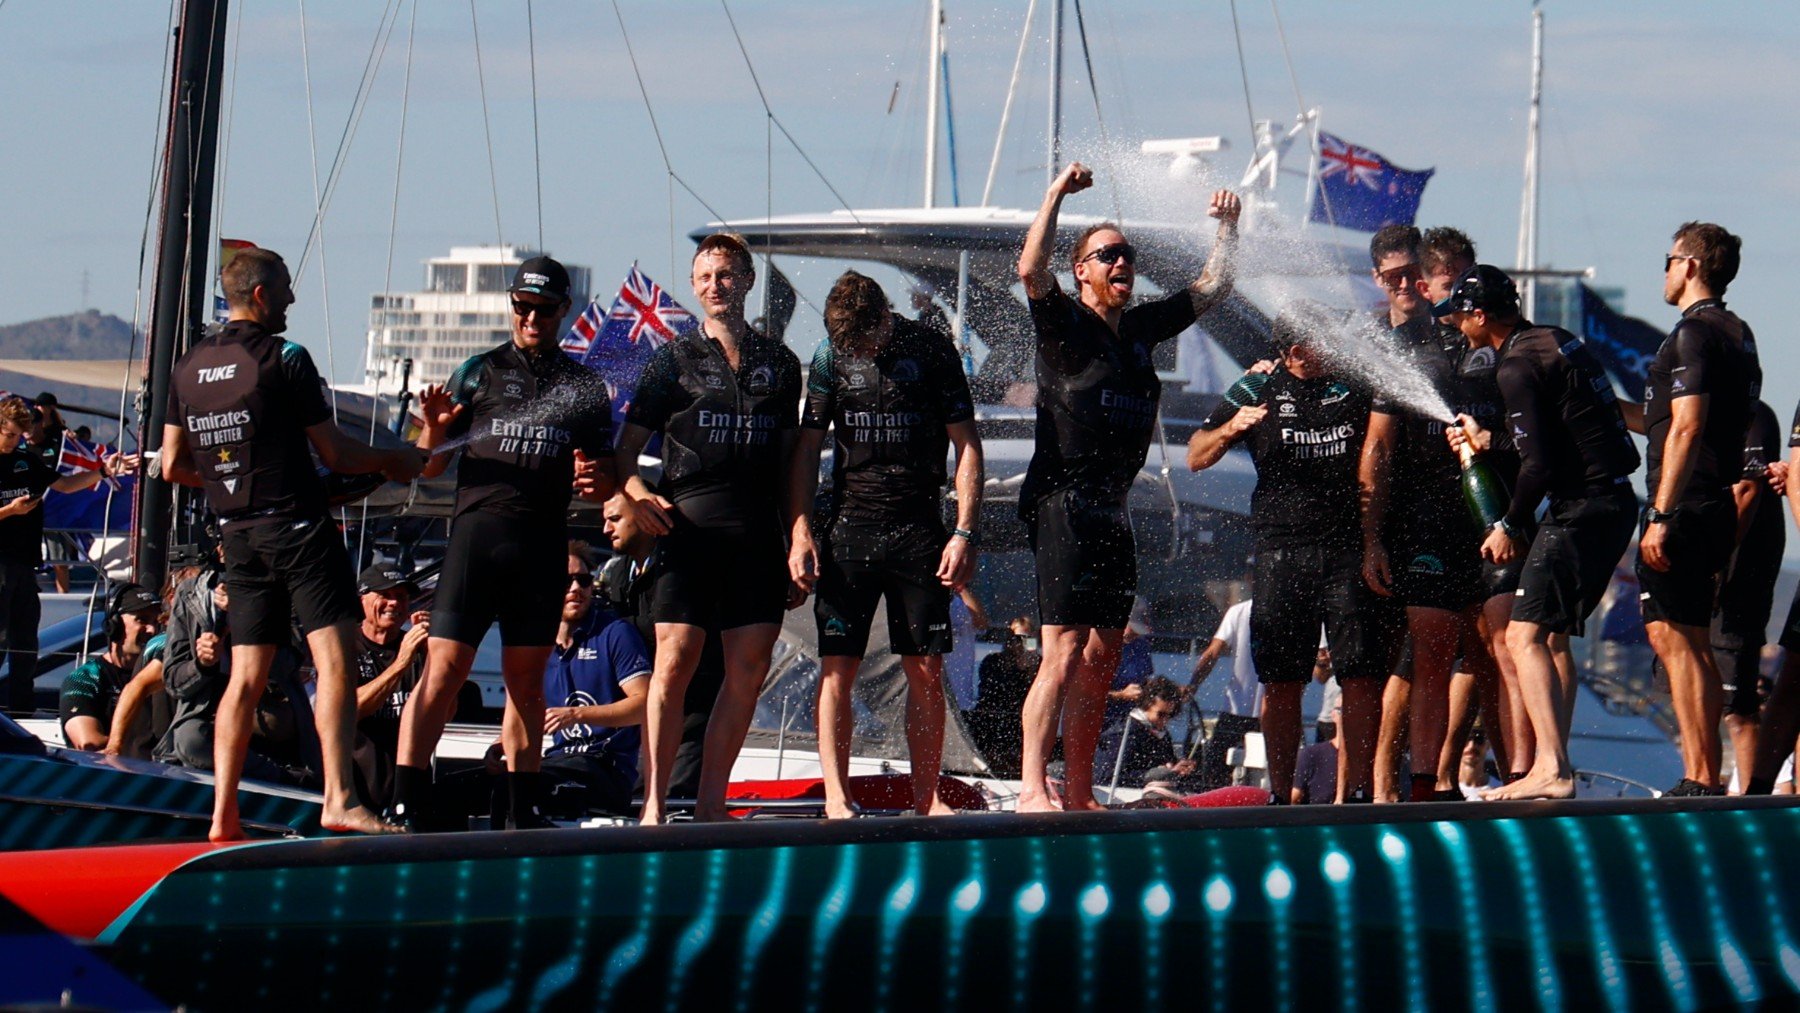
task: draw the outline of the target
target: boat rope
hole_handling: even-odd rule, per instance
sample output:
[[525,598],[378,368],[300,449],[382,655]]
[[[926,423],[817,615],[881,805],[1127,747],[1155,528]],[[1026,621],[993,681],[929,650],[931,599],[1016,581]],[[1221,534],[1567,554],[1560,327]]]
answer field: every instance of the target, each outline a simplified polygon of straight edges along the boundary
[[[312,79],[310,71],[310,51],[306,0],[297,0],[300,22],[303,80],[307,100],[306,104],[311,177],[315,207],[323,206],[318,170],[318,160]],[[322,306],[324,317],[324,330],[328,360],[328,372],[335,373],[335,363],[332,354],[331,318],[324,224],[322,220],[317,223]],[[335,386],[331,390],[331,405],[334,424],[338,419],[338,407]]]
[[478,86],[480,97],[487,158],[493,202],[496,246],[504,245],[500,202],[488,99],[485,87],[485,77],[476,6],[476,0],[470,0],[470,11]]
[[1297,111],[1301,117],[1305,117],[1308,108],[1302,95],[1281,16],[1278,7],[1278,0],[1269,0],[1283,54],[1284,60],[1297,105]]
[[1230,8],[1236,45],[1240,68],[1240,76],[1244,95],[1246,112],[1251,137],[1254,144],[1256,129],[1250,86],[1247,74],[1247,64],[1244,53],[1241,29],[1235,0],[1230,0]]
[[779,130],[809,167],[838,201],[841,206],[859,226],[863,223],[852,206],[814,161],[775,113],[770,105],[729,7],[727,0],[719,0],[750,75],[766,115],[775,128]]
[[1030,29],[1038,0],[1029,0],[1012,71],[1002,111],[980,203],[984,207],[989,206],[1022,68],[1022,64],[1030,38]]
[[400,0],[387,0],[369,52],[329,170],[303,247],[293,272],[293,280],[297,283],[303,276],[313,246],[347,161],[348,153],[361,120],[398,18]]
[[1107,161],[1108,169],[1104,174],[1108,180],[1115,220],[1123,220],[1123,213],[1113,149],[1100,100],[1081,0],[1074,0],[1073,5],[1085,71],[1100,133],[1102,157]]
[[532,114],[532,131],[534,158],[533,163],[537,219],[537,249],[541,254],[545,249],[543,219],[543,208],[537,70],[535,58],[535,36],[532,0],[526,0],[525,6],[526,10],[528,35],[528,58],[530,78]]
[[[228,184],[230,178],[229,165],[234,133],[237,72],[241,62],[240,58],[242,29],[244,18],[232,19],[231,27],[232,33],[229,79],[223,97],[224,101],[223,126],[219,147],[216,193],[215,197],[210,250],[220,250],[223,236]],[[209,305],[207,315],[209,320],[214,316]]]

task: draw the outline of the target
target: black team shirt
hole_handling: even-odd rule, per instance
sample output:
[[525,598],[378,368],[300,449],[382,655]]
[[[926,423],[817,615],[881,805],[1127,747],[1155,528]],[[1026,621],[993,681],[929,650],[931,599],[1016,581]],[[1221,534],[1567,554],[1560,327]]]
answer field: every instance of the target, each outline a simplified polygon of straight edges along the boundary
[[1521,465],[1505,521],[1516,529],[1525,531],[1534,522],[1537,505],[1546,494],[1559,501],[1629,489],[1629,479],[1641,460],[1627,430],[1611,384],[1601,364],[1582,339],[1562,329],[1523,324],[1500,345],[1496,377]]
[[862,520],[902,522],[936,521],[946,478],[949,441],[946,426],[972,420],[973,406],[961,361],[946,335],[895,314],[891,339],[872,357],[842,354],[827,340],[821,342],[811,361],[802,427],[818,430],[832,429],[834,439],[833,482],[837,498],[836,514]]
[[1645,413],[1648,467],[1646,488],[1653,500],[1658,490],[1664,445],[1672,419],[1674,399],[1710,394],[1691,475],[1678,503],[1716,502],[1729,497],[1729,486],[1740,479],[1745,435],[1761,387],[1762,375],[1752,331],[1719,300],[1710,299],[1691,304],[1659,350],[1647,374]]
[[[1778,573],[1785,544],[1788,511],[1785,498],[1768,487],[1765,472],[1768,465],[1781,460],[1784,441],[1779,421],[1770,406],[1759,400],[1753,406],[1750,424],[1744,440],[1742,466],[1736,481],[1754,481],[1760,486],[1760,492],[1748,526],[1738,544],[1728,578],[1733,584],[1740,579],[1765,579],[1772,582]],[[1795,422],[1800,425],[1800,412]]]
[[663,435],[664,471],[660,489],[690,522],[702,527],[739,529],[779,523],[779,509],[784,490],[783,435],[798,425],[801,373],[797,357],[785,345],[751,329],[742,340],[738,369],[732,370],[721,345],[698,328],[659,347],[647,363],[628,411],[627,421]]
[[252,321],[232,321],[202,340],[176,363],[172,376],[167,417],[170,423],[183,427],[210,506],[226,527],[322,517],[326,510],[325,487],[314,466],[305,429],[332,418],[320,377],[307,350]]
[[468,435],[470,440],[459,452],[455,517],[472,511],[561,523],[572,495],[575,448],[594,459],[612,453],[612,414],[604,383],[597,374],[554,347],[532,355],[510,341],[462,362],[448,384],[452,400],[465,408],[448,433],[452,437]]
[[[1277,368],[1261,389],[1259,403],[1270,409],[1262,421],[1245,432],[1238,442],[1250,451],[1258,474],[1251,502],[1251,522],[1259,544],[1285,546],[1321,544],[1355,544],[1360,539],[1358,465],[1371,407],[1369,395],[1329,375],[1300,380],[1284,368]],[[1201,428],[1214,431],[1229,422],[1239,409],[1224,402],[1203,421]]]
[[[1503,425],[1505,414],[1495,375],[1496,354],[1492,348],[1471,348],[1460,333],[1437,325],[1428,318],[1418,318],[1393,330],[1403,356],[1423,375],[1454,413],[1468,414],[1495,437],[1492,449],[1484,455],[1509,487],[1517,478],[1517,457],[1508,428]],[[1371,403],[1374,412],[1399,418],[1399,431],[1390,465],[1390,516],[1398,511],[1460,509],[1460,461],[1444,439],[1445,419],[1428,418],[1400,402],[1377,394]]]
[[1020,515],[1030,518],[1043,496],[1076,486],[1097,499],[1121,500],[1146,459],[1162,388],[1151,359],[1154,346],[1185,331],[1195,320],[1192,296],[1186,289],[1124,310],[1116,338],[1104,319],[1057,287],[1042,298],[1029,300],[1037,339],[1036,372],[1038,385],[1035,448],[1020,495]]
[[[12,453],[0,455],[0,505],[8,504],[21,497],[41,498],[58,477],[54,468],[46,463],[42,455],[31,449],[22,441]],[[42,564],[43,510],[41,502],[25,514],[0,519],[0,564],[35,567]]]

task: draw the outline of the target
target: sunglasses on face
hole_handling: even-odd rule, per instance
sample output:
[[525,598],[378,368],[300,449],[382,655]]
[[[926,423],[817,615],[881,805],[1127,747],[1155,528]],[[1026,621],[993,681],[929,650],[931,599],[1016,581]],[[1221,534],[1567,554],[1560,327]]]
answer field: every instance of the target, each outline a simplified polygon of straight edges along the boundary
[[1128,265],[1135,265],[1135,249],[1130,243],[1119,243],[1105,246],[1084,256],[1081,261],[1097,260],[1103,264],[1110,266],[1122,260]]
[[540,317],[546,317],[554,315],[560,308],[561,303],[530,302],[516,299],[511,302],[515,314],[523,319],[535,313]]
[[569,582],[575,586],[585,589],[591,587],[594,583],[594,575],[585,571],[581,572],[572,573],[568,575]]
[[1422,280],[1422,275],[1417,265],[1403,265],[1379,273],[1379,278],[1384,286],[1391,289],[1395,289]]
[[1676,260],[1687,260],[1691,261],[1700,259],[1694,256],[1688,255],[1669,254],[1665,256],[1664,265],[1665,274]]

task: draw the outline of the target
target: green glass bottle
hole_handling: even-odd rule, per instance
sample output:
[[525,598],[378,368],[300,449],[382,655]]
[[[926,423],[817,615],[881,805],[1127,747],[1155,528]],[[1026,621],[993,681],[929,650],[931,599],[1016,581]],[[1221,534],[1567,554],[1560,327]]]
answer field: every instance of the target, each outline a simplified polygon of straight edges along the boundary
[[1487,461],[1475,451],[1472,443],[1465,441],[1459,449],[1461,471],[1460,482],[1466,504],[1473,518],[1485,530],[1490,528],[1504,516],[1510,500],[1510,494],[1502,480]]
[[1231,385],[1223,395],[1225,401],[1237,407],[1245,407],[1262,403],[1262,390],[1269,381],[1269,373],[1246,373]]

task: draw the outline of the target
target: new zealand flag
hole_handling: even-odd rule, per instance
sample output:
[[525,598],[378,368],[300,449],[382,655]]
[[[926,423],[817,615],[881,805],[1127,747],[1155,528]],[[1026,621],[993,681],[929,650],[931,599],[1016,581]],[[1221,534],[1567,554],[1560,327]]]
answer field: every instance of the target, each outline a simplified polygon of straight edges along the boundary
[[634,265],[603,319],[597,312],[597,303],[582,314],[562,343],[564,350],[599,373],[606,382],[615,417],[615,430],[622,422],[644,367],[656,348],[677,336],[698,326],[698,320]]
[[1389,224],[1413,224],[1425,185],[1436,171],[1432,169],[1417,171],[1396,167],[1379,154],[1323,132],[1319,133],[1319,170],[1309,220],[1371,233]]
[[1640,319],[1623,315],[1612,309],[1601,296],[1584,284],[1579,284],[1581,334],[1630,399],[1643,401],[1648,369],[1666,336],[1665,332]]

